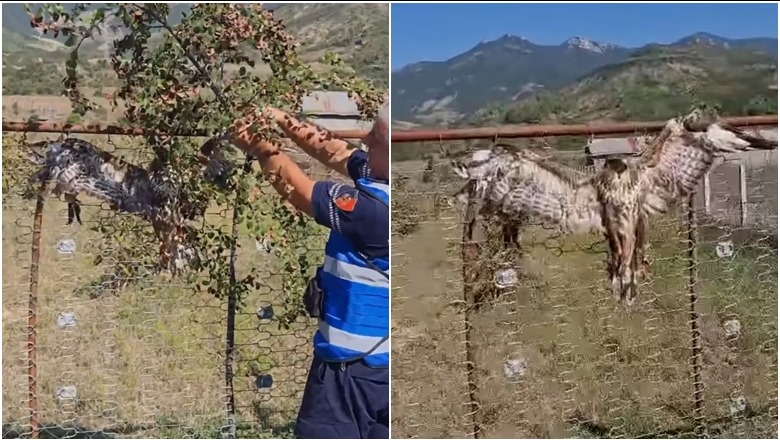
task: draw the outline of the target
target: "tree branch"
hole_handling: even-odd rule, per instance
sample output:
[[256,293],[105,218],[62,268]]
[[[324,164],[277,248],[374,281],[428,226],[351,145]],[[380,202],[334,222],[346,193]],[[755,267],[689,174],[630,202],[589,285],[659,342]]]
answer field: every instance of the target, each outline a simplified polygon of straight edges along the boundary
[[189,60],[198,71],[198,72],[208,84],[211,89],[220,101],[225,107],[229,107],[230,102],[224,94],[219,86],[215,84],[209,73],[202,65],[189,51],[181,40],[175,33],[173,29],[166,20],[161,17],[151,8],[135,5],[147,13],[163,27],[171,36],[180,48],[182,49]]

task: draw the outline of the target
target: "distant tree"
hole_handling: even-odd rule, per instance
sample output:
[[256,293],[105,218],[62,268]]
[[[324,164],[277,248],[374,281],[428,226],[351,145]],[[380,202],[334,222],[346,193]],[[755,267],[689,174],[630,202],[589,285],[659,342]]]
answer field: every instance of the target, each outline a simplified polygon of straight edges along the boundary
[[76,125],[82,121],[82,119],[80,115],[76,113],[71,113],[68,117],[66,121],[66,124],[72,125]]
[[769,99],[763,96],[761,96],[752,98],[743,108],[743,113],[750,116],[757,115],[776,114],[778,110],[777,100]]

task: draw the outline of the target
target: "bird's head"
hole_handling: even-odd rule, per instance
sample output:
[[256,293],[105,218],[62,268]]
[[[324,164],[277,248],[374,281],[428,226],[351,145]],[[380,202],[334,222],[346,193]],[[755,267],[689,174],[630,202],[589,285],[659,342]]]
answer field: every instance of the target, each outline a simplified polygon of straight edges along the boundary
[[468,189],[470,185],[474,185],[474,195],[481,199],[485,197],[494,182],[504,176],[506,171],[506,156],[507,152],[500,145],[494,148],[475,150],[463,159],[455,159],[451,160],[451,166],[454,174],[460,178],[468,181],[464,187],[455,194],[455,199],[462,203],[467,202],[468,196]]
[[42,166],[46,164],[47,160],[57,156],[65,150],[61,142],[53,141],[42,141],[28,144],[23,144],[21,148],[27,160],[36,165]]

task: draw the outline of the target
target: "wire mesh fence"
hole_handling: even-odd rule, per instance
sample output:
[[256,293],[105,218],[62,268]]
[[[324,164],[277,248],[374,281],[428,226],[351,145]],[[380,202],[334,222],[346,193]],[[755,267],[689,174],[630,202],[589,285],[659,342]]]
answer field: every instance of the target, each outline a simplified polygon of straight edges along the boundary
[[[521,226],[518,248],[504,245],[501,226],[480,218],[471,232],[468,213],[448,202],[464,182],[450,174],[447,159],[436,156],[437,142],[451,151],[491,143],[487,141],[436,141],[419,144],[415,153],[401,152],[415,145],[394,144],[392,216],[393,242],[393,412],[393,438],[661,438],[666,437],[777,438],[777,252],[776,157],[747,166],[747,203],[751,221],[741,222],[739,213],[744,203],[727,203],[740,187],[721,181],[735,158],[716,167],[710,174],[711,202],[705,209],[702,190],[667,215],[650,221],[649,233],[650,272],[640,283],[636,302],[629,310],[613,299],[606,274],[606,242],[596,235],[562,236],[535,224]],[[548,149],[543,153],[584,173],[596,172],[581,153]],[[552,137],[503,142],[530,148],[546,148],[560,141]]]
[[[297,277],[280,264],[281,255],[293,245],[315,262],[323,252],[326,231],[320,227],[306,241],[289,244],[271,227],[266,241],[241,233],[236,272],[247,272],[251,266],[261,267],[262,286],[241,300],[221,299],[195,288],[200,279],[177,278],[142,267],[146,260],[130,261],[112,233],[111,224],[130,220],[106,207],[82,199],[82,224],[66,224],[67,211],[65,203],[53,197],[44,198],[40,227],[35,227],[36,199],[22,196],[21,182],[28,177],[29,168],[17,147],[21,143],[58,138],[54,134],[16,133],[3,136],[3,437],[154,438],[289,437],[303,390],[312,353],[311,340],[316,323],[299,316],[285,327],[278,318],[291,308],[285,280]],[[112,154],[142,164],[140,141],[129,136],[78,135]],[[202,221],[230,228],[232,211],[223,206],[212,206]],[[303,156],[295,158],[315,178],[335,179],[333,175]],[[142,240],[150,235],[149,227],[139,222],[125,240]],[[249,197],[278,197],[265,184]],[[122,277],[117,268],[133,268],[131,276]],[[36,232],[40,233],[39,251],[33,246]],[[37,259],[38,276],[30,271]],[[30,283],[37,278],[37,289]]]

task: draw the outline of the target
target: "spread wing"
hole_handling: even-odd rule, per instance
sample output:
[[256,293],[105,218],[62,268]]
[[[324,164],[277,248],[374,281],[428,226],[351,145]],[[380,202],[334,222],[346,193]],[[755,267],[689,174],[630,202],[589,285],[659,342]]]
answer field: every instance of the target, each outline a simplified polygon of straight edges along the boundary
[[653,140],[638,162],[640,169],[640,179],[644,195],[642,208],[644,212],[651,215],[665,213],[668,209],[694,192],[706,173],[710,171],[717,156],[722,154],[761,149],[777,149],[777,141],[768,140],[749,134],[743,130],[720,123],[710,123],[705,130],[698,130],[688,123],[690,116],[681,121],[675,119],[668,121],[661,133]]
[[29,145],[30,160],[42,167],[29,178],[30,182],[50,181],[55,184],[54,192],[59,194],[64,193],[75,197],[82,193],[108,203],[114,207],[124,206],[129,194],[124,186],[105,172],[104,164],[111,155],[85,141],[77,139],[68,139],[64,141],[47,141]]
[[129,202],[130,197],[126,190],[118,183],[101,177],[84,173],[72,180],[68,181],[67,188],[67,192],[74,195],[83,194],[87,195],[108,203],[114,209],[134,213],[142,211],[140,206],[134,206]]
[[593,179],[559,163],[549,160],[529,151],[522,151],[517,154],[514,169],[509,175],[509,188],[503,204],[505,210],[538,219],[544,223],[557,225],[564,233],[586,233],[592,231],[600,231],[602,227],[601,209]]
[[555,225],[566,233],[582,233],[601,230],[601,209],[594,184],[594,180],[570,168],[526,150],[511,153],[499,148],[475,151],[468,160],[460,165],[455,174],[476,182],[477,195],[487,205],[505,214],[515,218],[524,217]]
[[726,149],[735,150],[732,152],[755,150],[772,150],[778,148],[778,141],[766,139],[752,134],[737,127],[722,123],[718,123],[710,126],[708,130],[708,134],[711,139],[716,140],[720,144],[722,149]]

